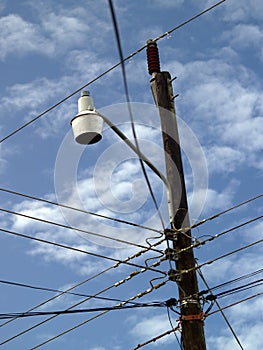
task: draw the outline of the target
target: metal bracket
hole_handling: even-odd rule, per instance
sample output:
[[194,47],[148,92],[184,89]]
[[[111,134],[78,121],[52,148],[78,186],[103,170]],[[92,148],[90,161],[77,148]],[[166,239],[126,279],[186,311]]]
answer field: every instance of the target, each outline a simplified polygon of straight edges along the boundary
[[175,231],[171,229],[167,228],[164,230],[165,238],[168,240],[170,240],[174,242],[178,241],[178,233]]
[[181,275],[179,271],[178,270],[170,269],[168,272],[169,281],[170,280],[176,282],[180,282],[181,280]]
[[178,261],[179,257],[179,256],[175,250],[171,248],[167,248],[165,251],[166,259],[176,261]]

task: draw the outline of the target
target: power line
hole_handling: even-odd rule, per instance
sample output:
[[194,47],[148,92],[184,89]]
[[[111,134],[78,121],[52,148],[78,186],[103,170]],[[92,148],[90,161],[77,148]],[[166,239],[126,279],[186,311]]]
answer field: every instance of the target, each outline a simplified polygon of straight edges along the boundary
[[[131,107],[129,93],[127,80],[124,59],[119,31],[115,11],[112,0],[108,0],[108,2],[110,9],[114,30],[117,43],[118,51],[121,64],[124,87],[129,115],[131,123],[132,130],[133,136],[138,153],[140,153],[140,149],[134,123],[134,119]],[[156,209],[162,225],[163,229],[165,229],[164,221],[160,212],[157,201],[155,196],[148,176],[142,158],[138,157],[143,175],[145,179],[148,188],[152,199]]]
[[164,275],[166,275],[166,273],[162,271],[148,267],[137,264],[131,263],[127,261],[124,261],[114,258],[91,252],[82,249],[76,248],[62,244],[54,242],[31,236],[19,233],[1,228],[0,227],[0,232],[4,232],[8,234],[14,235],[20,237],[29,239],[42,243],[48,244],[62,248],[71,250],[77,252],[82,253],[96,257],[116,262],[119,264],[123,263],[127,265],[142,268],[146,270],[151,270],[151,271],[160,273]]
[[[263,292],[260,292],[255,294],[240,300],[223,307],[222,306],[222,310],[232,307],[247,301],[257,297],[263,295]],[[207,316],[210,316],[217,313],[218,312],[220,311],[218,310],[216,310],[212,312],[209,312]]]
[[141,308],[156,307],[165,307],[165,303],[161,302],[153,302],[151,303],[139,303],[132,305],[115,306],[111,307],[101,307],[85,309],[64,310],[48,311],[26,312],[28,313],[0,313],[0,319],[19,318],[25,318],[39,316],[60,315],[77,314],[94,312],[105,311],[111,311],[127,309]]
[[[44,219],[43,219],[14,211],[6,209],[0,208],[0,211],[8,213],[14,215],[23,217],[29,219],[52,225],[63,228],[76,231],[94,236],[110,240],[128,245],[129,245],[145,249],[146,247],[142,245],[131,242],[124,240],[116,238],[93,232],[75,227],[67,225]],[[160,254],[160,250],[151,249],[154,251],[156,251]]]
[[[74,296],[90,298],[107,301],[123,302],[124,301],[119,299],[113,298],[99,296],[96,296],[79,293],[67,291],[64,291],[57,289],[45,287],[22,283],[11,281],[4,280],[0,280],[0,284],[4,284],[12,286],[21,287],[36,290],[49,292],[63,294],[68,294]],[[135,305],[140,305],[140,304],[132,302],[128,302]],[[28,312],[24,312],[24,314],[28,314],[32,311],[26,311]]]
[[177,252],[177,254],[181,253],[188,250],[192,248],[195,248],[203,245],[207,243],[228,233],[238,229],[242,227],[252,223],[262,218],[263,216],[263,214],[252,219],[246,221],[242,223],[232,227],[217,234],[213,235],[206,239],[201,241],[198,241],[184,248]]
[[151,344],[149,343],[155,342],[161,338],[172,333],[177,331],[178,329],[179,331],[180,325],[176,326],[178,327],[172,328],[172,329],[165,332],[147,341],[141,344],[139,344],[132,350],[136,350],[145,346],[146,345]]
[[220,298],[241,292],[257,287],[262,285],[263,283],[263,279],[259,279],[257,280],[243,285],[227,290],[222,292],[215,295],[216,298]]
[[[70,310],[84,303],[105,292],[106,292],[115,287],[117,287],[135,277],[140,273],[143,273],[147,270],[143,269],[141,271],[137,271],[130,274],[130,275],[123,279],[101,290],[92,296],[84,299],[70,306],[65,310]],[[24,330],[1,342],[0,346],[5,344],[27,333],[36,328],[53,319],[59,315],[54,315]],[[132,297],[116,305],[117,306],[122,306],[126,304],[131,301],[134,301],[134,299],[142,297],[144,295],[148,294],[154,290],[157,289],[166,283],[165,281],[153,286],[147,290]],[[61,336],[91,321],[100,316],[94,316],[89,319],[85,322],[79,325],[77,325],[55,337],[56,338]],[[101,316],[108,312],[110,312],[107,310],[100,313]],[[35,309],[36,307],[26,311],[29,312]],[[46,303],[42,303],[38,306],[44,305]],[[43,345],[45,344],[41,344],[41,346]]]
[[48,200],[34,196],[7,189],[3,188],[0,188],[0,191],[30,199],[38,201],[49,204],[68,209],[98,217],[100,218],[109,220],[133,226],[143,229],[159,233],[162,231],[148,227],[128,221],[116,218],[115,218],[100,214],[73,207],[68,205],[63,204]]
[[[244,350],[244,349],[236,333],[230,323],[230,322],[222,309],[217,299],[214,300],[219,310],[227,325],[239,346],[242,350]],[[212,290],[209,286],[201,270],[202,269],[199,269],[197,270],[207,289],[209,290],[211,296],[212,294],[213,296]]]
[[[70,332],[92,321],[97,318],[102,316],[109,312],[109,310],[106,310],[72,327],[56,335],[37,345],[30,349],[30,350],[34,350],[41,347],[46,344]],[[163,281],[163,282],[153,286],[147,290],[129,298],[129,299],[126,300],[127,303],[129,300],[135,300],[133,299],[139,298],[154,291],[155,290],[161,287],[165,284],[167,283],[167,281]]]
[[260,195],[255,196],[237,204],[225,210],[211,216],[196,223],[191,226],[191,230],[193,228],[195,228],[207,222],[207,221],[211,221],[229,212],[242,206],[258,199],[262,197],[263,195],[263,194],[258,194]]
[[[230,284],[232,284],[240,281],[246,279],[253,277],[256,275],[263,273],[263,269],[260,269],[251,273],[246,274],[236,278],[220,284],[215,286],[211,288],[211,290],[215,290],[221,288]],[[207,294],[210,291],[206,290],[204,290],[199,292],[199,295]]]
[[208,265],[214,263],[214,262],[222,259],[236,253],[246,249],[263,242],[263,239],[259,239],[261,240],[254,241],[254,242],[237,249],[224,254],[218,257],[211,260],[209,260],[192,268],[185,270],[177,271],[181,274],[185,274],[198,269],[206,265]]
[[[19,127],[1,139],[0,143],[8,139],[22,130],[54,109],[84,89],[110,72],[119,66],[124,62],[130,59],[145,49],[148,45],[144,45],[129,55],[120,62],[117,63],[103,72],[99,75],[77,89],[68,95],[39,114],[35,117]],[[175,31],[206,13],[225,2],[227,0],[222,0],[212,6],[197,14],[166,32],[155,38],[154,41],[158,41],[163,38]]]
[[[112,266],[107,268],[84,280],[72,286],[58,294],[44,301],[30,309],[25,312],[29,312],[34,310],[45,305],[51,301],[72,290],[85,284],[107,272],[113,269],[118,267],[121,264],[131,260],[140,256],[141,256],[142,252],[137,252],[123,260],[123,262],[118,262]],[[7,324],[15,320],[15,318],[0,324],[0,328]],[[137,271],[136,273],[134,272],[131,276],[131,273],[127,279],[127,280],[131,278],[136,275],[137,275]],[[159,243],[158,242],[153,245],[158,245]],[[91,298],[95,298],[94,294]],[[100,294],[105,291],[102,291]],[[99,293],[95,294],[98,295],[98,294]]]

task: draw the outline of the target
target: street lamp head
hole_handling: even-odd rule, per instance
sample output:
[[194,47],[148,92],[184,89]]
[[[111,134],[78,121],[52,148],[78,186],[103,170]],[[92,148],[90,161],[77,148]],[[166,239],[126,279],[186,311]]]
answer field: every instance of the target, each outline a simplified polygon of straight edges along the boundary
[[102,117],[98,115],[93,104],[93,100],[90,96],[89,91],[82,91],[81,96],[78,100],[78,113],[71,121],[74,137],[76,142],[80,144],[92,144],[96,143],[101,140],[102,137],[103,121]]

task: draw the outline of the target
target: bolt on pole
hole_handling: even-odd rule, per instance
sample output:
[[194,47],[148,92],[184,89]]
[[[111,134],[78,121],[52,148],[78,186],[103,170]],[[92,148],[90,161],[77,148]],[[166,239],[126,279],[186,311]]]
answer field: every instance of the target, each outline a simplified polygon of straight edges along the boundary
[[[177,253],[182,249],[190,246],[192,242],[188,209],[187,198],[184,175],[179,137],[174,104],[174,99],[171,76],[168,72],[160,72],[160,66],[158,48],[155,41],[149,40],[147,43],[147,53],[148,71],[151,76],[150,83],[155,103],[159,110],[162,132],[165,157],[167,180],[170,185],[170,193],[168,193],[168,198],[171,203],[168,203],[170,210],[170,221],[172,233],[172,240],[173,248]],[[176,261],[176,270],[171,270],[168,272],[170,279],[177,282],[179,294],[182,330],[182,344],[184,350],[206,350],[206,346],[204,332],[204,326],[201,307],[198,295],[198,284],[196,272],[195,270],[185,274],[180,274],[180,272],[195,267],[195,261],[193,249],[189,249],[186,251],[178,254]]]

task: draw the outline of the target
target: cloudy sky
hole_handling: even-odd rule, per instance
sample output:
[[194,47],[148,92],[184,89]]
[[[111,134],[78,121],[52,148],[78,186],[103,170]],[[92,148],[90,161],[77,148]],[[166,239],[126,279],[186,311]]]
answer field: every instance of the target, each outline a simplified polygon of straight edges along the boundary
[[[154,271],[147,271],[125,281],[134,271],[139,271],[147,258],[149,266],[159,260],[164,244],[156,246],[155,250],[129,260],[136,266],[121,264],[113,269],[115,261],[122,261],[161,239],[162,225],[146,184],[137,158],[105,124],[102,141],[90,146],[77,145],[73,138],[70,122],[77,112],[78,93],[63,100],[120,61],[108,1],[104,0],[77,2],[70,0],[60,1],[0,0],[0,113],[1,235],[0,313],[24,312],[37,307],[37,311],[63,310],[71,307],[84,308],[112,306],[150,288],[150,280],[155,285],[168,280],[162,272],[168,272],[169,266],[165,261]],[[173,82],[174,94],[180,94],[175,100],[192,224],[221,212],[262,193],[263,103],[262,65],[263,61],[263,3],[259,0],[226,0],[223,4],[158,41],[162,71],[170,71]],[[48,316],[3,321],[0,325],[0,344],[6,349],[56,349],[118,350],[131,348],[171,329],[166,308],[148,308],[107,312],[104,316],[97,313],[59,316],[45,322]],[[147,40],[159,36],[215,3],[207,0],[162,0],[128,1],[114,0],[124,57],[144,46]],[[150,88],[145,49],[125,62],[131,104],[140,148],[160,171],[165,171],[159,121]],[[133,140],[120,65],[87,86],[99,111],[104,114]],[[262,269],[261,243],[203,266],[202,272],[209,286],[213,287],[244,275],[249,275]],[[224,311],[244,350],[263,349],[261,333],[263,304],[261,296]],[[262,239],[262,220],[253,221],[195,249],[196,260],[201,264]],[[259,198],[191,230],[195,243],[261,216],[263,200]],[[219,312],[205,320],[207,348],[215,350],[242,349]],[[165,227],[169,224],[165,186],[159,178],[149,170],[148,175]],[[137,302],[164,301],[172,297],[178,298],[176,283],[168,282]],[[261,286],[217,299],[222,307],[263,291]],[[171,334],[144,348],[154,349],[161,345],[163,350],[180,349],[175,336]],[[83,295],[64,294],[46,303],[57,294],[53,292],[13,285],[20,284],[63,291],[80,284],[70,292]],[[262,279],[262,273],[216,290],[214,294]],[[14,135],[5,137],[55,104],[57,106]],[[72,250],[14,235],[20,234],[78,249],[87,253]],[[46,201],[60,203],[79,208],[81,212],[55,206]],[[176,327],[178,315],[171,313],[171,321]],[[96,295],[113,300],[87,298]],[[101,216],[122,220],[127,223],[106,219]],[[45,199],[40,201],[19,194]],[[207,289],[200,279],[200,289]],[[83,211],[101,215],[94,216]]]

